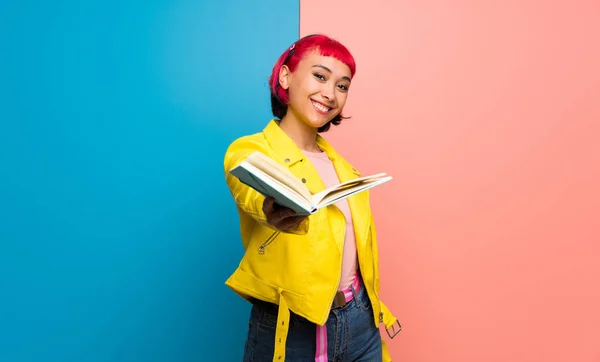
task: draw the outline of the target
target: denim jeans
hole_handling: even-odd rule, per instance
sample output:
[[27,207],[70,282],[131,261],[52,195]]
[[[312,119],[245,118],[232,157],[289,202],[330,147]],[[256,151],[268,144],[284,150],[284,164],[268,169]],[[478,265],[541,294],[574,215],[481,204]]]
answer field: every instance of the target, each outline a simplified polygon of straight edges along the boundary
[[[380,332],[374,321],[372,307],[364,287],[362,285],[354,299],[341,308],[332,310],[326,323],[328,343],[328,362],[382,362],[382,348]],[[256,302],[251,309],[248,334],[246,342],[243,362],[272,362],[274,352],[275,334],[277,315],[277,306],[266,302]],[[286,348],[286,362],[307,362],[314,361],[316,350],[316,325],[291,312]]]

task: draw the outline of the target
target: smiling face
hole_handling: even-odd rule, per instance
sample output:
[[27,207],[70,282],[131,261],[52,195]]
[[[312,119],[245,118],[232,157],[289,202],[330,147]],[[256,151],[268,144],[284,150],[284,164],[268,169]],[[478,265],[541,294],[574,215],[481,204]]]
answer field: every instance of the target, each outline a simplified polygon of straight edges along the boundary
[[288,110],[285,119],[299,121],[308,126],[317,129],[326,124],[342,111],[346,101],[351,81],[351,72],[348,66],[334,57],[320,55],[316,52],[311,52],[300,61],[294,71],[290,72],[286,65],[282,67],[279,78],[279,83],[283,89],[287,89],[289,97]]

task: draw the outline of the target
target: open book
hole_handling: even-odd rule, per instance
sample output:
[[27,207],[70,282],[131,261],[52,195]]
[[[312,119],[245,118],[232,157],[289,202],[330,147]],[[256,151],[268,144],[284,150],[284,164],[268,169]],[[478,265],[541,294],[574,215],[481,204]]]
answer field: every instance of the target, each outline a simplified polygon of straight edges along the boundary
[[299,215],[310,215],[325,207],[356,194],[389,181],[393,178],[383,173],[357,178],[334,186],[312,195],[306,187],[292,172],[272,159],[257,151],[252,154],[229,172],[234,176],[238,178],[241,182],[251,187],[266,197],[272,196],[277,204],[292,209]]

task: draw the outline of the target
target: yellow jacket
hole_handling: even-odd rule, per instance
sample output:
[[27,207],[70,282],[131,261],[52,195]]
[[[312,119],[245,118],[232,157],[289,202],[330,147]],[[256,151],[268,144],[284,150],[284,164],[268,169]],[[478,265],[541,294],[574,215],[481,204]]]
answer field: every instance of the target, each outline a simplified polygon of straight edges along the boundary
[[[285,358],[285,344],[290,310],[312,322],[321,325],[326,322],[341,276],[342,251],[345,232],[345,218],[337,206],[330,206],[319,211],[302,222],[296,230],[281,232],[275,230],[267,224],[262,208],[264,197],[254,190],[243,184],[228,172],[254,151],[260,151],[286,167],[302,181],[313,194],[326,188],[315,168],[296,145],[280,128],[277,120],[271,120],[263,132],[239,138],[229,146],[224,161],[226,181],[234,199],[239,213],[242,243],[246,251],[238,267],[225,284],[246,300],[253,298],[279,304],[279,309],[274,360],[282,362]],[[355,231],[359,266],[366,290],[373,306],[375,326],[384,323],[387,330],[395,325],[397,331],[400,327],[397,320],[379,299],[378,251],[375,228],[369,202],[369,191],[348,198]],[[317,143],[332,161],[341,182],[358,177],[360,173],[338,154],[322,137],[318,136]],[[384,341],[384,361],[391,361]]]

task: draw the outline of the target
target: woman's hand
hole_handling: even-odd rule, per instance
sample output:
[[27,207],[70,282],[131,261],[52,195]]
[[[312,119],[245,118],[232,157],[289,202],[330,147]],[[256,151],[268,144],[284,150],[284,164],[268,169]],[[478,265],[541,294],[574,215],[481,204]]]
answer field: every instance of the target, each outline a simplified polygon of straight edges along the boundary
[[265,214],[267,219],[267,223],[276,229],[282,231],[287,231],[296,228],[308,215],[298,215],[291,209],[282,206],[275,203],[273,197],[266,197],[263,203],[263,211]]

